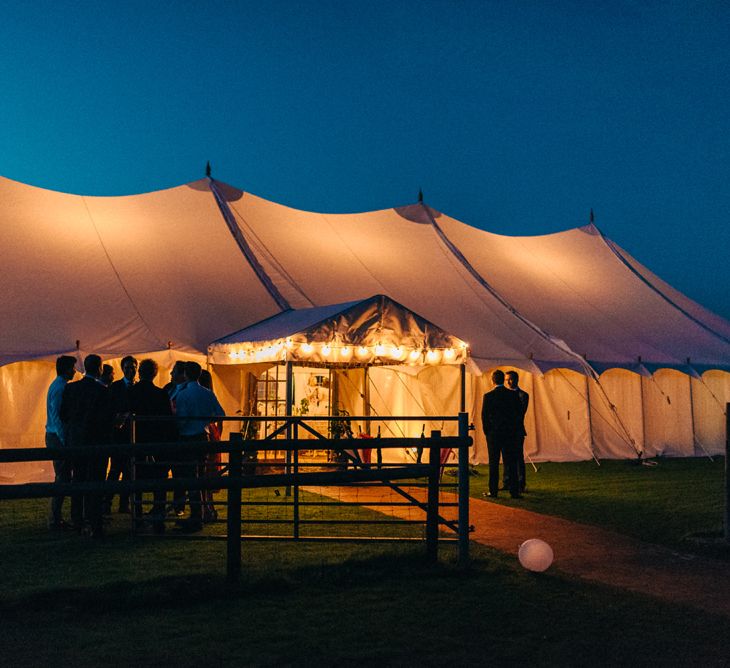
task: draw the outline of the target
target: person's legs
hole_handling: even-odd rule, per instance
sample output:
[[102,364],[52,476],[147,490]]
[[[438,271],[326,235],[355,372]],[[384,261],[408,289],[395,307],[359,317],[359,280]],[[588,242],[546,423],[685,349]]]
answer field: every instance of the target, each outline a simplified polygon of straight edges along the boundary
[[[165,527],[164,523],[166,507],[167,494],[165,490],[157,490],[153,492],[153,499],[152,514],[153,528],[157,534],[164,532]],[[156,462],[149,465],[150,467],[150,474],[153,479],[160,481],[166,480],[169,468],[169,464],[160,464]]]
[[[49,526],[56,528],[63,526],[62,511],[63,502],[65,497],[61,495],[50,498],[48,522]],[[54,474],[54,481],[57,483],[67,483],[71,481],[71,463],[67,460],[53,460]],[[59,438],[55,433],[45,433],[45,442],[47,447],[59,448],[63,446]]]
[[[186,503],[186,491],[183,489],[175,489],[173,492],[173,499],[172,503],[173,509],[176,514],[180,515],[184,512]],[[188,462],[179,460],[175,462],[171,463],[170,467],[172,471],[172,475],[173,479],[181,479],[186,477]]]
[[[85,503],[85,512],[86,518],[90,525],[92,533],[92,537],[101,537],[103,534],[103,528],[102,507],[104,500],[104,496],[102,492],[94,492],[87,495]],[[106,457],[92,456],[89,460],[89,467],[88,480],[91,482],[96,482],[103,483],[105,480],[106,468]]]
[[[78,493],[71,494],[71,516],[73,527],[79,531],[83,530],[84,518],[84,511],[85,495]],[[88,458],[83,457],[81,458],[75,458],[72,462],[72,469],[71,476],[72,484],[83,483],[87,481],[88,471]]]
[[524,435],[519,440],[517,453],[518,457],[519,487],[521,493],[525,491],[526,487],[526,470],[524,452]]
[[498,495],[499,481],[499,474],[500,452],[499,441],[496,436],[488,436],[487,440],[489,463],[489,495],[495,497]]
[[[128,470],[129,468],[129,458],[121,456],[112,457],[107,477],[107,481],[114,482],[121,480],[125,481],[129,480]],[[129,512],[129,494],[124,492],[119,494],[119,505],[118,509],[120,513]],[[105,505],[107,510],[111,510],[113,498],[114,494],[108,494],[105,500]]]
[[[199,530],[202,526],[202,494],[200,489],[188,490],[188,498],[190,506],[190,517],[186,523],[186,528]],[[183,464],[180,469],[183,478],[198,478],[201,474],[204,458],[195,454],[183,456]],[[199,442],[207,440],[205,434],[181,437],[182,442]]]
[[[202,521],[203,490],[198,489],[196,490],[189,490],[188,495],[190,506],[190,519],[193,521]],[[204,476],[204,460],[197,456],[196,457],[193,466],[193,474],[196,479],[200,478]]]
[[515,498],[520,496],[519,466],[518,463],[518,444],[513,440],[505,439],[502,450],[504,465],[508,472],[507,477],[509,484],[509,491],[511,496]]

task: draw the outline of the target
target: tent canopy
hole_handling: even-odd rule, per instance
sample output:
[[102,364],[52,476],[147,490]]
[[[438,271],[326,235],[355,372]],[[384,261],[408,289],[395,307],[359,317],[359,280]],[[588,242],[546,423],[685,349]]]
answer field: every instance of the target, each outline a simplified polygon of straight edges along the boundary
[[311,308],[288,310],[237,332],[223,337],[209,346],[209,359],[216,364],[259,363],[269,361],[314,362],[325,365],[342,364],[348,366],[376,364],[451,364],[464,362],[467,352],[467,344],[385,295],[375,295],[363,300]]
[[[365,213],[331,214],[301,211],[268,201],[209,178],[161,191],[121,197],[91,197],[55,192],[0,178],[0,283],[0,385],[5,389],[0,410],[0,448],[43,443],[46,390],[53,378],[53,358],[63,353],[118,359],[127,354],[151,355],[167,370],[179,357],[203,357],[212,341],[224,346],[230,332],[248,331],[240,340],[264,349],[300,335],[313,346],[314,362],[324,343],[337,341],[335,316],[377,295],[386,295],[406,313],[414,320],[387,327],[400,332],[423,331],[426,322],[469,344],[470,359],[483,371],[498,366],[525,370],[523,382],[531,396],[526,447],[539,458],[571,460],[599,455],[624,456],[637,450],[688,455],[725,449],[725,403],[730,397],[730,323],[668,286],[592,225],[541,236],[509,237],[470,227],[421,203]],[[453,366],[383,366],[373,369],[372,378],[382,383],[382,411],[395,404],[402,413],[455,411],[460,375]],[[229,411],[239,410],[244,376],[255,368],[232,366],[229,349],[227,363],[216,365],[216,390]],[[475,417],[489,380],[478,373],[469,375],[470,412]],[[483,435],[476,430],[476,452],[484,453]],[[368,338],[366,348],[385,343]]]
[[472,357],[482,369],[503,364],[539,373],[556,367],[586,372],[588,363],[598,370],[615,367],[643,371],[661,368],[730,370],[730,324],[669,287],[591,225],[554,234],[532,237],[504,237],[466,225],[422,204],[358,214],[325,214],[301,211],[264,200],[209,178],[162,191],[121,197],[90,197],[55,192],[0,178],[0,244],[4,252],[0,276],[5,291],[0,304],[0,365],[22,360],[46,359],[77,350],[113,357],[162,350],[204,354],[210,342],[290,309],[297,310],[362,300],[372,294],[386,294],[469,344]]

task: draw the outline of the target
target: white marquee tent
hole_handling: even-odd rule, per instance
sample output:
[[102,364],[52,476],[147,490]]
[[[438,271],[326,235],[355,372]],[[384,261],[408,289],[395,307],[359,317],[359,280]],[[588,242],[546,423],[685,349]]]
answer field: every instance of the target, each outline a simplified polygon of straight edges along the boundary
[[[482,393],[490,387],[486,372],[497,366],[520,369],[522,384],[532,396],[526,450],[533,459],[569,460],[663,454],[681,456],[721,452],[724,441],[724,404],[730,400],[730,324],[665,284],[592,225],[543,236],[510,238],[471,227],[421,204],[360,214],[326,214],[300,211],[276,204],[208,178],[159,192],[119,197],[90,197],[53,192],[0,178],[0,274],[3,290],[0,306],[0,448],[43,444],[44,398],[56,355],[98,353],[107,358],[152,354],[167,369],[180,356],[204,360],[209,343],[281,312],[358,300],[383,293],[469,344],[474,367],[469,375],[468,408],[476,420]],[[457,412],[458,369],[426,367],[416,371],[384,367],[373,374],[380,414]],[[214,364],[218,392],[230,412],[241,403],[240,382]],[[484,441],[478,429],[474,458],[484,460]]]

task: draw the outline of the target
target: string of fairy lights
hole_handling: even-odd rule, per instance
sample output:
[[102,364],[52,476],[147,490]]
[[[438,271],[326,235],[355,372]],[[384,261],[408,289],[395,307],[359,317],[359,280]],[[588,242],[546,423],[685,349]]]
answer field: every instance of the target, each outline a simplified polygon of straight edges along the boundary
[[468,354],[468,344],[463,341],[452,347],[413,347],[401,344],[377,343],[373,345],[353,345],[346,343],[331,341],[325,342],[301,341],[289,338],[260,344],[218,344],[211,349],[227,354],[232,363],[257,363],[301,360],[306,361],[318,361],[330,363],[367,363],[376,361],[418,365],[454,364],[464,362]]

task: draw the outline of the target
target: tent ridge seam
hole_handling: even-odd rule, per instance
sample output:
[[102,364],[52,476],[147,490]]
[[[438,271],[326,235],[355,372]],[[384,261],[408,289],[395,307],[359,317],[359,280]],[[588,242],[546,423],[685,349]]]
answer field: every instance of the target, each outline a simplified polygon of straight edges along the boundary
[[209,186],[217,205],[226,224],[230,232],[250,266],[279,308],[283,311],[290,310],[291,306],[279,291],[256,257],[242,233],[235,222],[229,208],[225,202],[218,189],[214,180],[209,177]]
[[730,340],[707,325],[695,317],[684,309],[650,281],[635,269],[623,256],[617,249],[614,243],[609,239],[598,229],[599,236],[608,248],[624,266],[652,291],[694,323],[714,337],[718,338],[725,343],[730,344]]
[[489,283],[474,267],[450,239],[438,224],[425,204],[420,203],[430,221],[431,225],[441,240],[462,265],[482,287],[498,300],[500,304],[541,337],[563,352],[572,356],[578,361],[582,368],[588,371],[595,377],[595,372],[584,358],[566,345],[567,349],[557,344],[553,337],[523,315],[497,291]]
[[157,341],[163,347],[163,341],[154,331],[142,314],[128,290],[104,242],[88,205],[86,196],[80,196],[88,216],[103,250],[106,258],[122,290],[123,291],[137,316],[146,329]]
[[268,260],[296,292],[298,292],[313,308],[315,304],[297,283],[291,275],[256,233],[252,226],[234,205],[231,204],[227,207],[234,212],[246,227],[248,232],[254,240],[259,246],[262,253],[268,256]]

